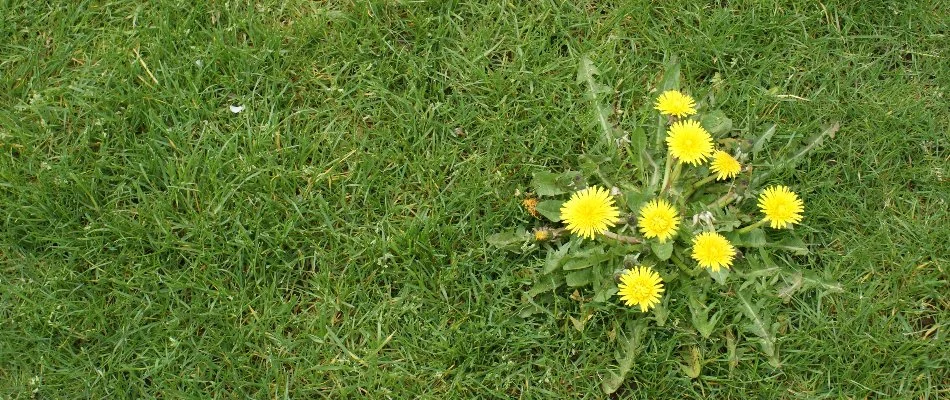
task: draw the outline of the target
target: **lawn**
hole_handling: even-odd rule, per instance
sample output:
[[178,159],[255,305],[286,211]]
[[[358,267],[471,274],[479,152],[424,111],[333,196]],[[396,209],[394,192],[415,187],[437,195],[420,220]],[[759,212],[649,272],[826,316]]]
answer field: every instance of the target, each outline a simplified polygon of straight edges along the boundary
[[[640,314],[621,308],[598,313],[579,331],[570,321],[580,307],[565,290],[551,312],[521,317],[522,299],[543,254],[511,255],[486,245],[490,234],[532,222],[520,203],[535,171],[571,169],[600,136],[574,74],[584,54],[598,66],[618,128],[630,131],[639,123],[630,111],[651,102],[666,61],[678,56],[685,90],[705,93],[710,87],[739,132],[759,132],[776,123],[777,131],[765,151],[777,160],[788,155],[793,143],[837,121],[841,128],[797,166],[769,178],[793,187],[806,202],[805,219],[795,230],[811,244],[811,254],[798,260],[802,267],[843,285],[843,294],[805,292],[778,308],[780,369],[769,365],[753,343],[739,336],[737,364],[716,350],[721,344],[673,328],[652,330],[616,398],[879,398],[934,399],[950,397],[950,286],[950,96],[950,4],[946,1],[593,1],[588,2],[342,1],[95,1],[52,2],[0,0],[0,396],[10,398],[602,398],[601,383],[616,360],[618,330]],[[692,380],[681,369],[690,348],[708,349],[702,375]]]

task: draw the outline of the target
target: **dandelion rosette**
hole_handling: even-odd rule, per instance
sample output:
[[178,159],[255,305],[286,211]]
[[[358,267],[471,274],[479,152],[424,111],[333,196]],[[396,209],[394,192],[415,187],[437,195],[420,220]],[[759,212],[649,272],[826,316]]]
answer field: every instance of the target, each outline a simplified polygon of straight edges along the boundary
[[[762,304],[752,296],[773,292],[764,286],[780,285],[796,272],[773,268],[756,274],[728,273],[732,270],[766,263],[773,251],[801,252],[803,245],[756,246],[779,239],[762,237],[763,229],[793,227],[804,220],[804,201],[787,186],[754,184],[770,176],[767,166],[781,166],[792,160],[770,160],[753,169],[742,162],[748,140],[758,143],[767,139],[772,130],[755,139],[725,128],[714,136],[703,124],[721,118],[721,110],[697,110],[697,101],[678,90],[658,92],[653,108],[647,110],[660,134],[645,142],[641,136],[633,155],[641,162],[631,163],[624,157],[605,156],[600,152],[583,156],[581,171],[547,172],[532,179],[528,199],[518,198],[528,212],[559,225],[551,226],[545,221],[532,221],[533,231],[522,229],[497,233],[488,238],[491,245],[522,254],[541,250],[548,254],[543,260],[535,258],[536,285],[525,294],[529,298],[551,290],[551,283],[567,282],[572,292],[570,299],[595,304],[609,300],[639,316],[657,309],[659,317],[687,321],[695,303],[714,296],[721,307],[712,318],[693,318],[691,323],[696,333],[707,339],[716,333],[728,332],[747,318],[756,321],[776,312],[773,301],[752,309],[745,306]],[[592,94],[598,89],[590,60],[583,59],[579,70]],[[782,362],[772,346],[762,347],[772,366]],[[584,182],[600,184],[578,191],[564,189]],[[744,238],[756,251],[743,253],[738,238]],[[607,124],[603,124],[607,146],[614,146]],[[716,329],[716,321],[727,321],[730,329]],[[825,290],[840,291],[838,283],[829,283]],[[691,303],[669,308],[664,306],[678,301]],[[810,143],[793,158],[816,146]],[[666,278],[678,280],[667,287]],[[711,277],[720,285],[707,285]],[[719,292],[729,292],[731,296],[718,296]],[[603,104],[596,104],[598,109],[610,108]],[[676,332],[689,327],[679,324]],[[821,135],[833,133],[836,126]]]

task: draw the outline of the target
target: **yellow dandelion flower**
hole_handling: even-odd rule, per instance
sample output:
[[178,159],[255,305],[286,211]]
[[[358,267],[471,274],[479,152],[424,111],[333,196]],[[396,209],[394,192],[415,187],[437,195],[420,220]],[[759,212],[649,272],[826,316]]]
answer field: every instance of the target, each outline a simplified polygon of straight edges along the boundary
[[779,185],[766,188],[759,197],[758,205],[766,220],[770,222],[770,226],[775,229],[782,229],[792,224],[796,224],[801,222],[804,209],[803,201],[793,192],[786,186]]
[[621,275],[618,287],[618,293],[620,296],[620,300],[630,307],[639,306],[642,312],[646,312],[650,308],[659,303],[661,295],[664,291],[663,282],[657,273],[648,267],[639,266],[633,269],[628,270]]
[[614,201],[607,189],[594,186],[575,192],[569,200],[563,204],[560,210],[562,219],[570,232],[591,239],[597,234],[603,233],[610,227],[614,226],[620,217],[619,211],[614,205]]
[[697,165],[706,161],[713,153],[713,143],[711,135],[702,127],[698,121],[688,120],[686,121],[679,121],[670,126],[666,140],[671,154],[681,162]]
[[736,249],[725,237],[718,233],[714,232],[703,232],[693,238],[692,258],[698,262],[701,267],[708,268],[715,272],[722,268],[729,268],[736,253]]
[[525,208],[528,213],[534,217],[540,216],[536,209],[538,203],[538,199],[533,197],[528,197],[530,198],[525,198],[522,202],[522,204]]
[[716,151],[713,155],[712,161],[710,166],[711,170],[717,174],[716,180],[724,180],[736,177],[741,170],[741,164],[729,154],[723,151]]
[[646,238],[658,238],[659,242],[664,242],[675,235],[680,219],[675,209],[666,200],[660,199],[656,199],[643,206],[640,210],[638,223],[641,231]]
[[551,238],[551,234],[548,229],[543,228],[539,228],[534,231],[534,237],[536,241],[540,242],[545,241]]
[[696,113],[695,102],[693,98],[676,90],[669,90],[662,93],[658,98],[655,104],[655,109],[661,112],[661,114],[675,116],[680,118],[692,115]]

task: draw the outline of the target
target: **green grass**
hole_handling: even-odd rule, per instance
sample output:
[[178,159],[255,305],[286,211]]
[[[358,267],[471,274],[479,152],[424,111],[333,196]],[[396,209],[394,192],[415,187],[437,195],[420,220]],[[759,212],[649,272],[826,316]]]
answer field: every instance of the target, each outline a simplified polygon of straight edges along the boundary
[[[316,2],[297,0],[260,2],[83,1],[55,4],[0,0],[0,396],[12,398],[357,398],[597,398],[617,346],[614,335],[634,313],[600,312],[579,333],[568,321],[580,308],[565,292],[551,314],[522,319],[516,315],[536,264],[534,256],[514,257],[486,247],[488,234],[529,222],[516,197],[536,170],[569,168],[600,136],[574,77],[580,54],[589,54],[615,93],[609,100],[620,111],[648,102],[667,55],[679,55],[686,89],[704,94],[718,78],[717,100],[741,130],[759,131],[776,122],[779,128],[768,150],[776,159],[794,149],[783,146],[839,120],[843,129],[796,169],[771,178],[794,187],[806,201],[806,219],[799,229],[816,251],[799,262],[847,289],[834,296],[800,295],[780,309],[782,369],[771,368],[753,343],[740,339],[740,363],[731,369],[722,354],[710,353],[701,377],[692,381],[679,370],[685,344],[719,348],[672,330],[654,330],[618,398],[947,398],[950,394],[948,269],[950,265],[950,97],[950,5],[945,1],[685,1],[497,2]],[[621,129],[637,124],[632,115],[616,114]],[[240,115],[227,110],[238,103],[247,107]]]

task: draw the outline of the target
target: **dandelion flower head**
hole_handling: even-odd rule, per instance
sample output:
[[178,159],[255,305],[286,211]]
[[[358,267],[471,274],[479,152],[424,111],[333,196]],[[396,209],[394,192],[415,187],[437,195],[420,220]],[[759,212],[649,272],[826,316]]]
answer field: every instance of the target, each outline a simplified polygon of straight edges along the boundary
[[679,121],[671,125],[666,140],[670,153],[681,162],[688,163],[692,165],[698,165],[706,161],[713,153],[713,141],[711,135],[702,127],[698,121],[690,120],[685,121]]
[[786,186],[779,185],[766,188],[759,197],[758,201],[758,205],[761,211],[769,222],[771,227],[775,229],[781,229],[801,222],[804,209],[803,201],[793,192]]
[[681,118],[696,114],[695,102],[693,98],[676,90],[669,90],[662,93],[657,100],[654,108],[664,115],[676,116]]
[[741,170],[741,164],[729,154],[723,151],[716,151],[713,155],[711,165],[710,167],[712,171],[716,173],[716,180],[724,180],[736,177]]
[[725,237],[718,233],[714,232],[703,232],[693,238],[692,258],[697,261],[701,267],[708,268],[715,272],[722,268],[730,268],[737,250]]
[[620,215],[608,190],[600,187],[594,186],[575,192],[569,200],[563,204],[560,210],[562,219],[570,232],[586,238],[591,239],[597,234],[603,233],[616,224],[619,219]]
[[618,286],[618,293],[620,296],[620,300],[630,307],[639,306],[641,311],[645,312],[659,303],[661,296],[664,291],[663,282],[657,273],[648,267],[639,266],[633,269],[627,270],[620,278],[620,282]]
[[539,214],[536,208],[538,203],[538,199],[533,197],[530,197],[523,199],[522,204],[528,213],[537,218]]
[[646,238],[658,238],[659,242],[664,242],[668,239],[674,236],[680,222],[680,218],[675,210],[670,203],[662,199],[656,199],[643,206],[640,210],[638,222],[641,231]]

